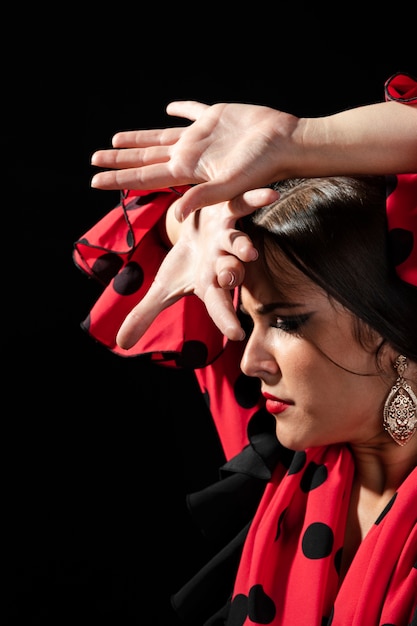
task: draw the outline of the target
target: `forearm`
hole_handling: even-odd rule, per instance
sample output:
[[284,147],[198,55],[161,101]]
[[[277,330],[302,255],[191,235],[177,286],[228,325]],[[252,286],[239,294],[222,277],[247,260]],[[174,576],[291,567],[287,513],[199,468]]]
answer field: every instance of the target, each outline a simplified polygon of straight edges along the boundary
[[289,173],[289,177],[349,174],[378,174],[407,173],[417,171],[417,107],[390,101],[356,108],[320,118],[300,118],[291,138],[294,148],[292,155],[292,169]]

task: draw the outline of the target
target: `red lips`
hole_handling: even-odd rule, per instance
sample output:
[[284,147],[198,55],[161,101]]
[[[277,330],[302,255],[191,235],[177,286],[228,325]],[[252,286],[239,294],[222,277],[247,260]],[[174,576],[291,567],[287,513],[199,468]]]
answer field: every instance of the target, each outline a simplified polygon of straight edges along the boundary
[[275,415],[281,413],[287,409],[290,405],[287,403],[266,392],[262,392],[262,394],[266,400],[266,405],[265,403],[266,410],[270,413]]

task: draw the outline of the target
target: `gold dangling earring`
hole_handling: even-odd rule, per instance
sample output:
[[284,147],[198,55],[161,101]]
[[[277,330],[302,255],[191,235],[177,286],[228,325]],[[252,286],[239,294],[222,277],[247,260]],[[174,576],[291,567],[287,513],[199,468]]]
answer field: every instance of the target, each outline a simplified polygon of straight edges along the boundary
[[407,356],[399,355],[394,365],[398,375],[398,377],[389,394],[384,405],[384,427],[397,444],[404,446],[411,438],[416,431],[417,427],[417,397],[411,388],[406,382],[404,378],[404,373],[407,367]]

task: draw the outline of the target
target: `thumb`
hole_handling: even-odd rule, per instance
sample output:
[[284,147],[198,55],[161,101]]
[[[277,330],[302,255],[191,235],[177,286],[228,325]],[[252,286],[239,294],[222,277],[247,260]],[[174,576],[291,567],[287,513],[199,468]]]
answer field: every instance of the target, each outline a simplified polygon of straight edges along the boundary
[[182,222],[193,212],[204,207],[220,203],[232,199],[238,191],[238,186],[230,183],[221,183],[212,181],[197,184],[193,186],[185,192],[183,196],[176,200],[175,207],[175,216],[178,221]]
[[154,281],[146,294],[143,298],[130,312],[126,317],[118,331],[116,338],[117,345],[121,348],[127,350],[134,346],[145,333],[160,312],[167,308],[182,297],[179,295],[172,295],[168,296],[161,287],[161,285]]

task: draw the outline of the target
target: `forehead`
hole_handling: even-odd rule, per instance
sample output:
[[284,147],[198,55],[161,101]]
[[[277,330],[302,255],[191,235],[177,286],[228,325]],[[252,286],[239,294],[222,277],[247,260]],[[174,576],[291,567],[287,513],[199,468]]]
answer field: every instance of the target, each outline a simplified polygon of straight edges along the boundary
[[328,298],[327,294],[316,284],[287,260],[281,253],[273,268],[267,267],[259,260],[245,266],[245,277],[241,291],[241,298],[243,306],[245,306],[245,300],[255,300],[261,304],[268,304],[272,302],[283,302],[305,304],[319,297]]

